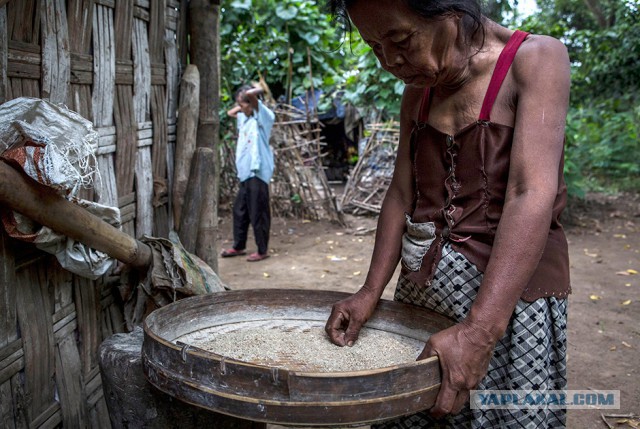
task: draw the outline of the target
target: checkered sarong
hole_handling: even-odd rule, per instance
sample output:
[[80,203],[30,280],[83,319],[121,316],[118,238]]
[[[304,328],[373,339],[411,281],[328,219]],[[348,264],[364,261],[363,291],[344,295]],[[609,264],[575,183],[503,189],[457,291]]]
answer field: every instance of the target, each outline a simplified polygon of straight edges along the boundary
[[[532,302],[519,301],[512,316],[509,327],[502,338],[497,344],[486,375],[477,390],[562,390],[566,388],[566,300],[551,297],[538,299]],[[421,287],[400,275],[395,294],[395,300],[422,306],[459,321],[465,318],[475,298],[483,276],[472,263],[446,243],[443,247],[442,256],[430,285]],[[371,426],[373,429],[472,428],[565,428],[566,415],[564,410],[542,409],[505,410],[491,409],[471,410],[468,406],[459,414],[439,420],[432,419],[427,411]]]

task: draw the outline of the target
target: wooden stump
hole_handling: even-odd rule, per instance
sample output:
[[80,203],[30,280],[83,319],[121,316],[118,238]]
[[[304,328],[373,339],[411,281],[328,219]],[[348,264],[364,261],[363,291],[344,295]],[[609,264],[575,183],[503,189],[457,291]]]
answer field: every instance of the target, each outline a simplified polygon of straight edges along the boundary
[[197,66],[191,64],[186,67],[182,80],[180,88],[180,96],[176,142],[174,170],[173,195],[173,212],[176,225],[180,225],[181,220],[182,208],[189,179],[191,161],[196,147],[199,108],[200,80],[199,72]]
[[220,414],[182,402],[158,390],[147,381],[143,374],[141,351],[144,335],[140,327],[131,333],[112,335],[101,344],[99,354],[102,382],[112,426],[116,428],[200,429],[205,428],[228,429],[266,429],[266,424],[254,422]]
[[[181,219],[179,224],[178,233],[181,243],[188,252],[197,254],[196,248],[200,230],[202,210],[203,206],[208,207],[208,203],[204,199],[205,196],[211,198],[211,193],[206,189],[211,186],[213,172],[212,167],[215,155],[213,149],[200,147],[196,149],[191,164],[189,179],[186,190],[186,194],[183,203]],[[200,255],[196,255],[207,262],[207,258]]]

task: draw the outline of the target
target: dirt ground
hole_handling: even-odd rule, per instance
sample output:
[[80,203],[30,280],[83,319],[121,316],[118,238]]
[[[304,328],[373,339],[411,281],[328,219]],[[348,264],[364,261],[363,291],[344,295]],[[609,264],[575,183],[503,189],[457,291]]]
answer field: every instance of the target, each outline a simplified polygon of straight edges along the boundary
[[[621,410],[569,410],[568,428],[608,428],[600,414],[640,414],[640,270],[640,195],[626,195],[615,197],[592,195],[583,202],[570,204],[565,222],[570,246],[572,289],[569,304],[568,339],[568,365],[569,389],[621,390]],[[273,288],[321,289],[354,292],[360,287],[365,278],[374,241],[375,217],[347,217],[348,226],[344,227],[325,221],[307,221],[277,218],[273,220],[270,248],[271,257],[261,262],[248,262],[242,257],[219,259],[219,274],[232,289]],[[225,248],[231,245],[231,216],[222,213],[220,243]],[[392,299],[397,271],[382,297]],[[608,416],[607,422],[616,428],[633,427]],[[255,251],[251,235],[248,250]],[[269,429],[279,428],[270,424]]]

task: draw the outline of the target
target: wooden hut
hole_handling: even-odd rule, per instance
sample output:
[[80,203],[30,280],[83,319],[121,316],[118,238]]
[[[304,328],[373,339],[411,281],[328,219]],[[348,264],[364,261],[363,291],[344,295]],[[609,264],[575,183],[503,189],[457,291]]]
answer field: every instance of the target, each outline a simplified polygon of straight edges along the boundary
[[[97,163],[102,178],[94,195],[83,196],[104,204],[121,208],[123,231],[134,237],[149,235],[165,238],[172,226],[169,194],[176,132],[176,117],[181,58],[186,2],[177,0],[0,0],[0,103],[23,96],[40,98],[64,104],[92,122],[98,134]],[[0,428],[111,427],[103,391],[98,363],[98,347],[111,334],[124,331],[124,322],[117,292],[119,278],[113,274],[91,281],[62,270],[53,256],[37,250],[34,246],[11,239],[3,231],[0,237],[1,278],[0,283]]]

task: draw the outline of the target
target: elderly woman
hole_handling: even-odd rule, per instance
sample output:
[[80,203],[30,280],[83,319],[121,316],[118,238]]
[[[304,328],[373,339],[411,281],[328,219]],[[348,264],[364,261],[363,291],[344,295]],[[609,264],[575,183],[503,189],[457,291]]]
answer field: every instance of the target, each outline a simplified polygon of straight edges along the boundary
[[383,424],[377,428],[427,428],[438,424],[453,427],[540,427],[557,428],[565,425],[565,411],[550,409],[529,410],[469,409],[470,390],[560,390],[566,388],[566,299],[570,291],[567,242],[559,218],[567,200],[563,173],[563,143],[570,84],[570,66],[566,48],[556,39],[509,30],[482,16],[476,0],[330,0],[333,14],[355,25],[384,68],[406,84],[401,106],[401,131],[394,176],[382,206],[370,268],[364,284],[358,292],[335,304],[325,327],[332,343],[351,346],[368,319],[400,260],[402,268],[394,299],[430,308],[455,320],[457,324],[432,336],[418,359],[439,356],[443,380],[433,409]]

